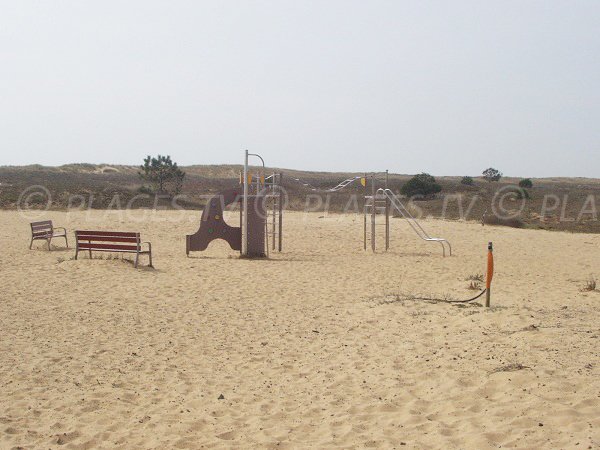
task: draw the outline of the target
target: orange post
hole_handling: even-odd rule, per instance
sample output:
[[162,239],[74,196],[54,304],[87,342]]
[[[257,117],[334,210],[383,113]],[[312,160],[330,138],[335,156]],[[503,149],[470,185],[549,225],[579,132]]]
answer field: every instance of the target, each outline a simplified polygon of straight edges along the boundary
[[485,306],[488,307],[490,306],[491,290],[491,286],[493,275],[494,269],[493,246],[492,242],[489,242],[488,247],[487,273],[486,282],[486,301]]

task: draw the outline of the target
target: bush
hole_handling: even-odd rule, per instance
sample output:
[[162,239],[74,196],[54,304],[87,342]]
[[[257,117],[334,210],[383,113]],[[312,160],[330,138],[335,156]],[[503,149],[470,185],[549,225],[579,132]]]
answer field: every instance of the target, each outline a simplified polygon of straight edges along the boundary
[[140,167],[142,171],[138,174],[143,181],[150,183],[156,193],[161,194],[167,193],[171,195],[179,194],[181,191],[185,174],[169,156],[158,155],[157,159],[150,156],[144,159],[144,164]]
[[153,190],[146,186],[140,186],[137,191],[143,194],[150,195],[154,194]]
[[525,189],[529,189],[533,187],[533,183],[530,178],[526,178],[519,181],[518,186]]
[[401,187],[401,193],[408,197],[412,197],[419,196],[425,198],[431,197],[440,192],[441,192],[442,188],[436,181],[434,177],[426,173],[422,173],[413,177]]
[[461,184],[468,186],[472,186],[474,185],[474,181],[472,177],[468,176],[464,176],[461,180]]
[[498,181],[500,180],[503,174],[498,170],[494,168],[488,168],[482,172],[483,177],[489,182]]

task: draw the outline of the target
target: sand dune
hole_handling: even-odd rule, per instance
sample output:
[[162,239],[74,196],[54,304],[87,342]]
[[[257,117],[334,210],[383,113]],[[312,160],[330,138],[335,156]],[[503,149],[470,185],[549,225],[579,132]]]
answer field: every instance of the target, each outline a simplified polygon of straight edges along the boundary
[[[0,448],[368,448],[600,448],[600,327],[598,319],[600,293],[580,291],[590,274],[600,275],[600,235],[556,233],[482,226],[478,224],[430,220],[425,223],[431,233],[450,239],[456,255],[442,259],[439,246],[419,241],[402,220],[393,219],[391,252],[374,254],[362,250],[362,217],[286,213],[284,252],[264,261],[241,260],[225,243],[213,243],[206,252],[185,256],[185,235],[198,229],[199,212],[95,212],[49,213],[45,215],[70,230],[96,228],[138,231],[153,243],[155,268],[134,269],[130,262],[108,259],[72,259],[74,250],[47,251],[40,242],[29,252],[28,219],[15,212],[0,212],[2,291],[0,295]],[[484,272],[487,241],[494,241],[496,262],[492,308],[434,303],[405,299],[412,294],[469,298],[467,276]]]

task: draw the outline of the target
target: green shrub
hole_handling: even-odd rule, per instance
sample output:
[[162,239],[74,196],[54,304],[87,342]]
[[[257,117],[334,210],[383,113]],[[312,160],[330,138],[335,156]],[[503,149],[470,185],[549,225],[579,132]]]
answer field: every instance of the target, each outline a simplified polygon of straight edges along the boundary
[[413,197],[417,196],[425,198],[431,197],[440,192],[441,192],[442,188],[436,181],[434,177],[426,173],[423,173],[416,175],[403,185],[400,191],[404,195],[408,197]]
[[469,186],[473,186],[474,185],[474,181],[472,177],[468,176],[464,176],[461,180],[461,184]]
[[490,167],[482,172],[483,177],[489,182],[498,181],[500,180],[503,175],[499,170]]
[[518,186],[525,189],[529,189],[533,187],[533,183],[530,178],[526,178],[519,181]]
[[138,188],[138,191],[143,194],[151,195],[154,193],[152,189],[146,186],[143,185]]

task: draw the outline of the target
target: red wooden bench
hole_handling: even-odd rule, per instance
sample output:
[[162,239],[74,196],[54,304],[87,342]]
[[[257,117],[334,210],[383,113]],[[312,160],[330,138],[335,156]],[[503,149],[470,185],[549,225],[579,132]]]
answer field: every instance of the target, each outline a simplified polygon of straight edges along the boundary
[[68,248],[67,233],[65,228],[61,227],[54,227],[51,219],[46,221],[34,222],[30,223],[32,235],[30,245],[30,251],[32,248],[33,242],[36,240],[43,240],[47,241],[48,246],[48,250],[51,250],[51,239],[58,237],[64,237],[67,248]]
[[[92,252],[105,252],[136,253],[135,266],[137,268],[140,255],[145,254],[149,255],[149,267],[152,267],[152,255],[150,242],[141,242],[140,233],[134,232],[91,231],[76,230],[75,232],[76,242],[76,249],[75,260],[80,251],[88,251],[90,259],[92,258]],[[142,250],[142,244],[147,244],[148,250]]]

